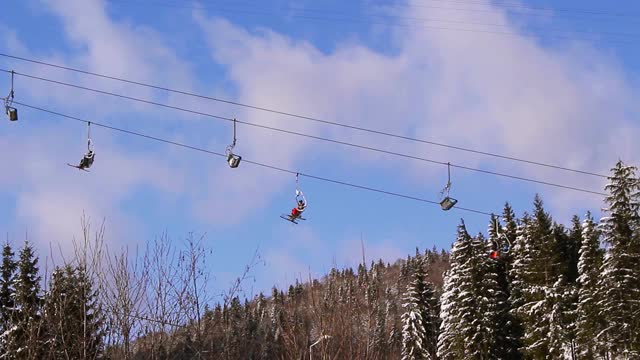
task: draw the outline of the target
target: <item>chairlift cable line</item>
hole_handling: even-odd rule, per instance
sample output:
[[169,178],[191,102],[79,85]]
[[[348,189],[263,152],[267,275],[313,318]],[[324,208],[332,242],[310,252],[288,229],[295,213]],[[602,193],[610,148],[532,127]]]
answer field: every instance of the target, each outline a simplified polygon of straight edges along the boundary
[[[183,9],[210,10],[215,12],[230,13],[242,13],[262,15],[279,15],[278,11],[294,12],[286,15],[295,18],[316,20],[339,21],[359,23],[367,22],[376,25],[396,27],[421,28],[456,31],[476,31],[482,33],[509,35],[521,35],[517,32],[499,30],[510,29],[509,24],[503,24],[451,19],[427,17],[404,16],[374,13],[369,13],[363,16],[355,17],[350,13],[339,10],[316,8],[307,8],[286,6],[270,8],[254,8],[249,9],[238,7],[222,7],[218,5],[208,4],[184,3],[153,1],[144,2],[140,1],[108,0],[110,2],[122,6],[130,5],[137,6],[147,5]],[[613,41],[627,44],[632,42],[624,38],[638,39],[640,34],[634,33],[607,32],[577,29],[569,31],[560,28],[530,29],[538,30],[545,35],[562,38],[576,38],[586,40],[601,40],[598,36],[607,36],[622,37],[622,39]],[[479,28],[452,28],[427,25],[431,23],[441,23],[472,27],[477,26],[497,29],[496,31]],[[568,33],[587,35],[582,37],[575,37],[564,35]],[[339,16],[332,18],[321,17],[316,15]],[[434,7],[435,9],[452,10],[452,8]],[[371,20],[388,20],[391,22],[382,22],[368,21]],[[526,13],[515,12],[519,15],[526,15]]]
[[[493,4],[504,10],[510,10],[521,9],[540,12],[524,13],[524,15],[541,15],[546,16],[550,13],[557,12],[565,12],[577,14],[617,17],[628,17],[637,18],[640,14],[636,13],[619,13],[587,8],[555,8],[540,6],[522,4],[521,2],[509,1],[495,1]],[[470,6],[487,5],[487,1],[459,0],[427,0],[416,3],[418,4],[398,3],[379,3],[369,0],[355,0],[354,2],[364,5],[369,5],[396,8],[426,8],[448,10],[457,10],[465,12],[497,12],[497,10],[482,9],[467,7],[464,8],[438,7],[431,5],[421,5],[430,3],[453,4],[469,5]],[[260,1],[246,1],[241,5],[254,5],[260,3]],[[203,3],[211,6],[216,5],[214,1],[204,1]],[[198,4],[195,0],[192,4]],[[228,4],[232,2],[227,2],[223,4]]]
[[[92,125],[123,133],[148,139],[184,148],[222,157],[226,157],[226,155],[221,153],[190,145],[161,138],[134,131],[124,129],[101,123],[84,119],[39,107],[16,101],[15,103],[24,107],[81,122],[87,123],[91,122]],[[399,193],[356,184],[292,170],[286,169],[281,167],[243,159],[243,162],[270,169],[290,174],[295,174],[317,180],[359,189],[388,195],[431,204],[440,205],[440,202],[409,195]],[[493,215],[493,213],[462,207],[455,207],[455,209],[489,216]]]
[[[543,12],[549,13],[558,12],[565,12],[578,14],[617,17],[630,17],[637,18],[637,14],[621,13],[610,12],[593,9],[577,8],[553,8],[547,7],[526,5],[517,2],[497,1],[493,3],[502,9],[511,10],[516,9],[520,9]],[[447,1],[439,0],[429,0],[422,3],[430,2],[449,3],[456,3],[468,5],[485,5],[486,1],[474,1],[452,0]],[[423,7],[421,5],[397,4],[392,4],[389,6]],[[484,10],[482,9],[474,9],[462,9],[471,11]],[[531,15],[538,15],[535,13],[531,13]]]
[[[63,66],[39,61],[31,59],[0,53],[1,56],[65,70],[127,83],[140,86],[179,94],[228,104],[281,115],[317,122],[350,129],[360,131],[416,142],[482,155],[544,167],[598,177],[608,179],[607,175],[545,163],[482,151],[407,136],[351,125],[296,114],[237,102],[208,96],[190,92],[173,89],[106,75]],[[0,68],[0,71],[8,71]],[[39,79],[45,81],[51,80]]]
[[[458,22],[453,20],[449,21],[443,20],[432,20],[424,18],[421,24],[415,22],[419,20],[403,20],[406,22],[392,22],[372,21],[366,18],[327,17],[311,15],[304,15],[299,12],[285,15],[291,18],[296,19],[331,22],[363,24],[413,29],[426,29],[440,31],[470,33],[477,35],[487,35],[511,37],[521,37],[531,39],[537,39],[539,36],[531,32],[517,32],[511,31],[489,30],[477,28],[467,28],[431,25],[424,23],[429,21],[434,22]],[[624,45],[635,45],[640,34],[630,33],[610,33],[596,32],[585,30],[573,30],[572,33],[582,33],[593,36],[585,36],[579,37],[566,35],[567,32],[559,28],[552,32],[545,32],[540,29],[532,29],[538,31],[541,35],[551,38],[557,39],[612,43]],[[155,6],[183,9],[193,9],[208,10],[221,13],[236,13],[252,15],[277,16],[278,13],[256,10],[230,9],[210,8],[187,6],[176,4],[168,4],[156,3]],[[120,6],[133,5],[146,5],[142,3],[129,3],[131,2],[118,3],[117,0],[107,0]],[[487,26],[491,27],[502,26],[497,24],[474,24],[467,22],[468,26]],[[627,37],[628,39],[621,38],[615,39],[605,39],[599,35]]]
[[[559,18],[600,21],[605,20],[629,20],[634,21],[638,19],[636,14],[613,13],[576,9],[532,8],[504,6],[508,4],[495,4],[500,7],[496,9],[465,7],[449,7],[432,5],[408,4],[383,4],[389,8],[428,9],[449,11],[457,13],[480,13],[497,14],[503,11],[508,11],[517,16],[548,16],[553,15]],[[127,5],[139,6],[150,5],[169,8],[210,10],[219,12],[270,15],[279,15],[268,10],[282,10],[292,12],[302,12],[322,14],[352,15],[343,11],[330,9],[310,8],[306,9],[287,6],[257,9],[268,11],[256,11],[254,6],[249,10],[241,8],[220,8],[221,5],[226,7],[230,4],[197,3],[193,2],[185,4],[184,2],[149,1],[145,2],[141,1],[107,0],[109,2],[120,6]],[[317,20],[341,20],[346,21],[353,20],[353,22],[365,19],[350,18],[329,18],[313,17],[287,13],[289,17]],[[371,23],[376,24],[393,26],[397,24]],[[429,21],[442,22],[443,20],[429,19]],[[441,28],[445,30],[461,30],[455,29]],[[253,5],[245,3],[239,5]],[[404,19],[400,15],[397,19]],[[239,4],[231,4],[236,6]],[[437,29],[437,27],[429,27]]]
[[[15,72],[15,74],[34,79],[79,89],[89,91],[133,101],[198,115],[226,121],[235,122],[250,126],[293,135],[329,142],[351,147],[412,159],[435,164],[454,167],[465,170],[532,183],[592,194],[602,196],[606,196],[606,194],[600,192],[539,180],[524,177],[475,168],[406,154],[366,146],[327,138],[259,124],[238,120],[231,118],[160,103],[96,89],[45,78],[29,75],[23,73]],[[0,71],[8,71],[6,70],[0,69]]]

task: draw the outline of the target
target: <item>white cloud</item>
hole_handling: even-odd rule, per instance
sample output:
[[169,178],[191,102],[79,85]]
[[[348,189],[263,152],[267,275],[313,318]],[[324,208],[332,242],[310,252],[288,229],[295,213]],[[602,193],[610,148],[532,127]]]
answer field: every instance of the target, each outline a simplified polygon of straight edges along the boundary
[[131,217],[123,203],[135,195],[135,190],[142,188],[166,195],[168,200],[184,190],[184,180],[180,172],[176,172],[170,163],[171,157],[160,158],[154,152],[129,152],[112,142],[108,133],[102,133],[96,148],[96,161],[88,174],[66,166],[66,162],[77,163],[85,150],[84,143],[71,134],[58,134],[54,137],[50,136],[57,131],[57,127],[35,128],[30,127],[27,133],[17,126],[29,126],[19,123],[9,127],[10,131],[20,132],[0,139],[0,153],[9,155],[0,157],[0,166],[4,169],[0,178],[0,185],[16,194],[16,225],[23,226],[32,234],[32,240],[47,250],[50,243],[59,243],[68,249],[73,237],[80,233],[80,219],[83,212],[98,222],[106,216],[108,240],[114,245],[140,241],[143,227],[135,217]]
[[[233,92],[239,101],[402,134],[580,168],[606,171],[619,156],[630,162],[638,161],[638,127],[628,116],[639,112],[633,91],[616,59],[582,43],[567,43],[555,48],[543,47],[530,37],[489,35],[415,27],[394,29],[393,55],[380,53],[350,39],[325,53],[312,44],[264,29],[249,31],[226,21],[196,13],[194,19],[209,41],[212,59],[227,70],[225,75],[234,88],[226,92],[211,83],[204,86],[224,98]],[[231,171],[221,159],[185,155],[184,151],[169,148],[160,152],[130,151],[107,135],[100,138],[93,180],[59,167],[66,161],[76,162],[84,149],[82,139],[53,127],[29,133],[28,141],[6,136],[0,137],[0,164],[11,170],[0,173],[0,183],[18,189],[18,216],[44,236],[62,238],[77,230],[81,208],[97,218],[108,215],[119,220],[128,218],[122,204],[139,187],[155,189],[166,196],[184,196],[190,201],[195,219],[233,225],[266,206],[278,190],[293,188],[293,175],[279,174],[245,164]],[[40,59],[85,69],[190,90],[197,79],[188,61],[177,56],[163,39],[167,35],[126,20],[113,21],[105,9],[105,1],[45,0],[46,10],[61,20],[73,51],[70,55],[55,52]],[[557,173],[385,138],[256,111],[219,106],[215,109],[244,120],[433,158],[553,180],[597,189],[603,182],[564,176]],[[237,151],[245,158],[296,170],[320,158],[333,159],[344,149],[336,145],[322,146],[312,140],[240,126]],[[75,114],[91,114],[99,119],[119,112],[119,101],[67,89],[28,85],[27,80],[19,80],[17,94]],[[370,153],[346,149],[345,161],[406,176],[436,192],[441,188],[444,169]],[[151,91],[122,84],[55,72],[55,78],[190,107],[209,110],[211,103]],[[600,206],[600,198],[541,189],[552,196],[544,199],[559,209],[592,202],[592,208]],[[173,115],[147,106],[134,106],[132,112],[143,109],[146,115],[132,123],[143,128],[154,120],[154,132],[167,134],[158,121]],[[2,27],[0,37],[10,51],[30,57],[37,57],[12,30]],[[195,136],[209,148],[223,150],[227,140],[209,139],[207,134],[172,130],[169,137],[191,139]],[[519,31],[501,11],[487,2],[476,6],[497,11],[485,13],[483,21],[504,24],[514,32]],[[400,250],[384,241],[370,245],[372,254],[395,256]],[[290,259],[297,272],[306,267],[294,253],[272,254],[279,264]],[[51,77],[51,70],[20,63],[19,70]],[[410,10],[413,17],[438,17],[434,10],[416,7]],[[135,218],[122,223],[138,227]],[[344,247],[351,250],[353,244],[346,241]],[[16,160],[15,153],[23,154],[20,161]],[[319,247],[311,243],[306,251]]]
[[[621,66],[614,57],[580,41],[564,41],[558,47],[543,46],[533,37],[519,34],[520,30],[501,9],[487,2],[477,3],[478,9],[484,10],[482,22],[504,25],[513,35],[506,36],[460,31],[444,31],[416,26],[396,29],[391,46],[399,50],[393,55],[381,54],[350,41],[325,54],[312,45],[266,29],[245,30],[224,20],[195,13],[195,19],[203,29],[211,45],[213,59],[226,67],[235,87],[240,101],[413,136],[420,138],[571,167],[605,173],[619,156],[630,162],[637,162],[638,145],[624,139],[638,136],[638,127],[628,116],[639,109]],[[328,130],[302,120],[248,112],[269,124],[322,133],[353,141],[441,160],[591,189],[602,190],[603,179],[575,176],[547,169],[521,165],[418,144],[409,144],[336,129]],[[536,189],[544,193],[553,207],[563,211],[586,203],[598,208],[600,197],[540,186]],[[297,160],[295,154],[277,152],[283,148],[304,149],[310,143],[288,138],[285,142],[262,136],[249,139],[256,149],[272,148],[274,161],[288,164]],[[443,168],[415,162],[403,173],[412,175],[416,182],[431,182],[434,193],[442,187]],[[403,161],[380,155],[344,150],[352,155],[348,159],[367,159],[378,168],[399,170]],[[418,1],[410,1],[405,16],[438,18],[438,10],[417,6]],[[459,15],[461,21],[477,19],[478,12]],[[459,171],[470,176],[487,176]]]
[[[177,156],[168,149],[161,152],[141,150],[135,146],[118,141],[111,132],[94,126],[92,135],[96,152],[96,162],[88,175],[65,166],[66,162],[76,164],[86,150],[86,126],[53,119],[50,124],[36,121],[53,117],[22,108],[19,123],[8,124],[6,136],[0,137],[0,162],[5,170],[0,175],[0,183],[9,186],[16,196],[16,226],[24,226],[43,250],[49,248],[49,242],[61,244],[63,249],[69,249],[72,238],[80,233],[80,218],[83,211],[96,221],[107,218],[107,238],[112,245],[141,241],[144,227],[137,215],[132,217],[125,204],[140,189],[155,191],[170,198],[184,191],[184,179]],[[70,53],[55,53],[47,57],[40,57],[23,44],[13,30],[2,28],[0,34],[11,53],[63,65],[149,82],[161,78],[188,89],[191,82],[188,69],[161,41],[162,36],[150,29],[115,22],[106,14],[103,1],[44,1],[45,8],[60,17],[65,28],[65,33],[75,49]],[[90,93],[59,87],[48,86],[19,77],[16,80],[16,100],[98,121],[117,113],[120,107],[116,101]],[[15,70],[111,91],[120,91],[134,96],[153,97],[153,93],[147,90],[23,63],[16,63]],[[133,129],[149,118],[136,116]]]

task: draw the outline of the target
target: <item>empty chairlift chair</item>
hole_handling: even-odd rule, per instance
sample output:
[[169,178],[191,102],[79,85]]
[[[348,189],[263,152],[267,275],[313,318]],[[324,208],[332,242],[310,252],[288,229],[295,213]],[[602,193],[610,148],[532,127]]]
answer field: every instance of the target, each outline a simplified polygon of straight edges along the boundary
[[13,82],[14,76],[14,71],[11,71],[11,86],[9,94],[5,99],[5,111],[7,116],[10,121],[17,121],[18,119],[18,112],[16,108],[11,106],[13,102],[14,96],[14,89],[13,85],[14,81]]
[[451,197],[450,196],[451,182],[450,163],[447,163],[448,169],[448,181],[445,187],[442,191],[441,193],[441,197],[444,196],[444,197],[440,202],[440,203],[442,210],[447,211],[454,207],[457,203],[459,201]]
[[231,145],[227,146],[226,150],[227,160],[228,163],[231,168],[237,168],[239,165],[241,161],[242,157],[233,153],[233,150],[236,144],[236,120],[235,118],[233,119],[234,125],[234,134],[233,141]]

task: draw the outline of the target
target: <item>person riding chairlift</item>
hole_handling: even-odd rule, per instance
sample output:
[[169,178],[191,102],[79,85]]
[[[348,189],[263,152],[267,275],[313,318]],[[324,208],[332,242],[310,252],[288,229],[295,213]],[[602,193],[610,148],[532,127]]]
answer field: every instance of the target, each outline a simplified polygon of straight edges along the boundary
[[297,207],[293,208],[291,212],[291,217],[295,219],[296,218],[300,217],[304,211],[306,207],[306,203],[303,199],[299,199],[297,205]]

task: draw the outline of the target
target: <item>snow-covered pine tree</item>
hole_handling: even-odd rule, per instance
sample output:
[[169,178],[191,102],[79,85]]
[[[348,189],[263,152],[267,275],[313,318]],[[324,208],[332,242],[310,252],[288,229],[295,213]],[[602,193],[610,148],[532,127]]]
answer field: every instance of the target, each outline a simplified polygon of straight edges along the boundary
[[495,357],[492,353],[495,342],[496,308],[492,299],[496,298],[498,286],[495,275],[491,274],[489,270],[490,265],[484,239],[480,237],[472,239],[467,232],[464,223],[458,226],[458,235],[450,255],[451,267],[445,276],[443,292],[441,300],[441,333],[438,340],[438,355],[440,359],[456,359],[471,358],[478,359]]
[[473,258],[470,264],[470,269],[473,275],[473,281],[475,285],[474,294],[476,311],[475,332],[469,347],[475,347],[475,353],[470,354],[472,358],[483,359],[487,359],[495,357],[499,348],[501,351],[504,344],[504,339],[498,339],[499,327],[498,321],[501,314],[498,310],[504,311],[505,307],[504,300],[497,278],[497,274],[494,270],[494,261],[487,256],[487,242],[481,233],[472,239],[473,253]]
[[621,357],[629,358],[640,357],[640,219],[639,211],[640,203],[640,181],[636,177],[636,168],[632,166],[626,166],[620,160],[612,170],[613,176],[609,178],[610,182],[605,188],[609,194],[604,200],[608,208],[602,209],[609,214],[601,219],[599,228],[603,238],[608,247],[603,263],[599,286],[602,292],[598,305],[601,315],[606,322],[605,326],[597,336],[599,342],[604,344],[611,357]]
[[552,258],[548,268],[550,278],[556,277],[556,281],[551,285],[547,282],[541,287],[544,291],[544,299],[539,303],[541,308],[551,309],[542,325],[549,329],[545,341],[548,345],[549,357],[576,359],[575,344],[576,333],[575,322],[577,299],[577,292],[574,281],[577,276],[577,270],[578,246],[573,244],[581,238],[581,229],[578,216],[574,216],[572,232],[568,233],[563,225],[554,223],[552,229],[552,238],[556,247],[553,251],[557,256]]
[[563,274],[564,267],[562,262],[556,233],[557,229],[550,215],[545,211],[542,199],[536,194],[534,201],[534,209],[531,238],[532,247],[533,253],[531,254],[534,261],[530,270],[530,275],[534,285],[541,285],[549,287],[553,287],[559,276]]
[[407,360],[436,359],[436,349],[437,333],[434,333],[436,328],[436,309],[437,303],[434,292],[433,285],[427,282],[424,266],[424,259],[419,255],[410,262],[410,281],[404,297],[404,312],[402,316],[403,327],[402,352],[402,359]]
[[578,272],[579,276],[577,280],[579,289],[578,294],[577,317],[576,325],[577,331],[578,354],[581,358],[592,359],[598,353],[595,340],[599,329],[603,327],[598,308],[598,281],[603,260],[603,251],[600,246],[600,233],[596,226],[590,212],[582,224],[582,241],[579,253]]
[[3,333],[7,329],[13,312],[13,295],[15,290],[14,285],[15,277],[17,266],[11,246],[8,243],[4,245],[2,255],[2,263],[0,266],[0,333]]
[[469,353],[467,348],[474,333],[473,323],[477,316],[474,301],[474,291],[473,276],[470,266],[473,256],[473,249],[472,240],[466,229],[463,220],[457,229],[457,237],[450,254],[450,268],[445,277],[443,293],[441,301],[441,331],[438,346],[438,356],[442,359],[459,359],[466,358]]
[[515,320],[514,327],[517,332],[516,335],[520,345],[519,352],[522,354],[524,347],[524,321],[525,313],[522,308],[526,304],[525,291],[528,287],[527,276],[527,271],[531,258],[530,253],[532,245],[527,242],[530,236],[532,219],[529,214],[525,212],[518,226],[516,240],[511,244],[513,245],[510,254],[513,258],[511,269],[509,269],[509,277],[511,281],[509,302],[510,301],[512,308],[510,312],[513,316]]
[[[489,292],[495,307],[495,329],[493,351],[494,356],[499,359],[520,359],[519,344],[515,326],[515,319],[511,312],[509,281],[507,269],[512,258],[509,254],[505,254],[499,259],[488,259],[488,273],[495,277],[497,287],[494,292]],[[492,217],[488,230],[489,238],[489,246],[498,242],[499,244],[499,236],[504,242],[508,231],[512,231],[514,236],[517,228],[507,229],[507,227],[516,226],[513,217],[509,218],[506,226],[503,228],[496,217]],[[505,208],[505,213],[511,213],[508,203]]]
[[386,310],[385,291],[381,288],[382,280],[383,266],[372,261],[370,273],[370,280],[365,294],[365,298],[370,312],[369,318],[368,330],[371,334],[370,340],[370,346],[375,357],[377,354],[377,358],[387,358],[388,348],[386,329]]
[[440,327],[440,333],[438,339],[437,357],[441,360],[452,360],[456,359],[456,353],[462,351],[464,344],[460,344],[456,335],[458,332],[457,327],[458,325],[457,320],[458,316],[457,309],[454,305],[455,301],[459,295],[459,291],[456,287],[457,273],[457,268],[451,268],[444,273],[443,292],[440,299],[441,302],[440,313],[441,322]]
[[564,260],[565,266],[565,276],[568,284],[576,285],[578,275],[579,252],[582,241],[582,225],[580,219],[576,214],[572,218],[572,226],[567,237],[562,239],[563,241],[559,243],[561,255]]
[[517,220],[514,212],[510,204],[508,202],[504,205],[502,217],[504,224],[502,228],[503,235],[508,239],[509,243],[514,244],[516,240],[518,227]]
[[32,247],[27,240],[19,253],[18,268],[18,272],[15,283],[15,306],[16,310],[14,314],[12,331],[7,334],[6,351],[9,358],[13,358],[20,352],[20,358],[39,358],[42,352],[41,339],[41,310],[42,300],[40,292],[40,281],[39,270],[37,265],[38,259],[35,255]]
[[564,276],[560,276],[553,286],[545,289],[546,295],[545,301],[540,304],[544,304],[550,308],[550,312],[548,315],[548,332],[546,336],[546,340],[548,344],[548,351],[547,358],[552,359],[575,359],[575,354],[572,350],[573,348],[567,327],[571,325],[570,318],[572,313],[570,310],[572,297],[565,280]]
[[[424,289],[422,295],[423,301],[426,305],[426,307],[423,316],[426,333],[426,347],[428,354],[429,352],[430,359],[437,359],[437,341],[439,333],[440,318],[439,317],[439,300],[435,289],[435,285],[427,279],[429,270],[426,270],[424,277]],[[423,258],[422,265],[423,269],[431,269],[431,265],[428,265],[430,261],[429,259]]]
[[[566,354],[572,359],[576,359],[578,351],[577,338],[577,322],[578,292],[579,286],[577,280],[579,273],[578,268],[580,247],[582,242],[583,231],[579,216],[575,215],[572,218],[572,227],[567,235],[562,226],[556,226],[554,232],[558,240],[559,252],[563,260],[562,271],[563,271],[562,278],[556,282],[554,295],[560,304],[556,306],[561,312],[561,320],[560,324],[561,328],[563,345],[566,350]],[[559,289],[560,285],[564,289]]]
[[14,304],[13,295],[15,290],[14,285],[15,277],[17,266],[11,246],[8,243],[4,245],[2,255],[2,263],[0,266],[0,353],[4,353],[6,348],[5,343],[8,339],[9,331],[13,325],[12,322],[14,311]]
[[514,312],[523,328],[522,351],[525,357],[545,359],[550,356],[551,349],[549,334],[550,330],[550,317],[553,310],[554,293],[553,289],[556,282],[562,274],[562,268],[552,227],[552,218],[545,212],[541,198],[537,194],[534,203],[534,213],[531,219],[525,216],[514,250],[515,257],[512,270],[513,277],[512,301],[514,308]]

